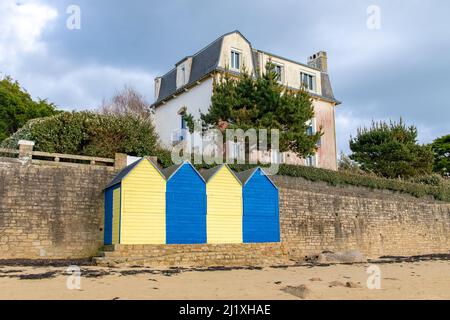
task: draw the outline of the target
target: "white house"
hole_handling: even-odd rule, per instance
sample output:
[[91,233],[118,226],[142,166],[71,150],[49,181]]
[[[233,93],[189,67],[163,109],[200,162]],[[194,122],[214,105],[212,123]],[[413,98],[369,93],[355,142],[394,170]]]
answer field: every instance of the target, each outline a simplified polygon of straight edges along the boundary
[[200,113],[206,113],[211,103],[211,97],[213,93],[213,80],[222,73],[227,72],[237,74],[245,68],[251,74],[258,77],[265,69],[265,65],[269,60],[275,65],[281,83],[293,89],[300,89],[303,84],[309,91],[312,97],[315,111],[315,117],[311,123],[311,132],[322,126],[323,133],[316,156],[301,160],[291,153],[284,153],[279,158],[280,162],[302,164],[337,170],[337,160],[335,126],[335,107],[341,103],[334,98],[327,67],[327,54],[322,51],[309,57],[306,64],[253,48],[250,42],[238,31],[233,31],[220,37],[193,55],[187,56],[176,63],[174,68],[164,75],[155,79],[155,101],[152,106],[155,113],[155,126],[163,145],[169,148],[182,139],[185,125],[181,114],[184,108],[196,118],[200,118]]

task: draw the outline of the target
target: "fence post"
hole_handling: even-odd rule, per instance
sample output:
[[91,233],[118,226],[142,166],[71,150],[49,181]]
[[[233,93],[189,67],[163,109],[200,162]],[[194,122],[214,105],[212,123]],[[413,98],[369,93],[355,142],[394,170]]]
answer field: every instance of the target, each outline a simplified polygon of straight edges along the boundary
[[18,144],[19,146],[19,157],[18,155],[19,160],[23,162],[24,163],[31,162],[32,158],[32,154],[33,148],[35,144],[34,141],[24,140],[19,140]]

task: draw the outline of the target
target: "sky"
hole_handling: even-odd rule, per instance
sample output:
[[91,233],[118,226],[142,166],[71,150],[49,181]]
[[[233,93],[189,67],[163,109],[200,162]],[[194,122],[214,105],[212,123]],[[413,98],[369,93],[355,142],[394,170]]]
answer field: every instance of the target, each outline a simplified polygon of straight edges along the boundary
[[[254,47],[305,63],[309,55],[322,50],[327,51],[329,72],[336,98],[343,103],[336,108],[336,126],[338,151],[349,153],[349,138],[362,126],[369,126],[373,120],[398,120],[401,116],[406,124],[418,126],[420,143],[429,143],[437,137],[450,133],[450,105],[448,97],[450,92],[450,2],[438,0],[397,0],[375,1],[371,0],[307,1],[230,0],[224,1],[186,0],[151,1],[145,0],[0,0],[0,75],[11,75],[35,98],[47,99],[63,110],[96,109],[106,99],[126,85],[135,87],[152,103],[155,77],[169,71],[182,57],[194,53],[221,35],[237,29],[247,37]],[[80,8],[79,28],[68,28],[68,19],[74,27],[71,4]]]

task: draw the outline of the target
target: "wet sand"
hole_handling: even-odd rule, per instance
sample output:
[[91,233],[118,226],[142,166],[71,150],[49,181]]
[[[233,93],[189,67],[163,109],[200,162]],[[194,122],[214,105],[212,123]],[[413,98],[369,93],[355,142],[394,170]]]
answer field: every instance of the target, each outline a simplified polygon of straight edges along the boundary
[[0,299],[450,299],[450,260],[431,260],[429,261],[389,263],[375,264],[381,271],[381,289],[368,289],[366,284],[369,276],[366,272],[370,264],[335,265],[321,266],[270,267],[259,269],[215,269],[203,271],[196,269],[167,269],[163,270],[139,267],[131,268],[106,268],[91,266],[81,266],[80,289],[69,290],[66,285],[68,277],[65,266],[0,266]]

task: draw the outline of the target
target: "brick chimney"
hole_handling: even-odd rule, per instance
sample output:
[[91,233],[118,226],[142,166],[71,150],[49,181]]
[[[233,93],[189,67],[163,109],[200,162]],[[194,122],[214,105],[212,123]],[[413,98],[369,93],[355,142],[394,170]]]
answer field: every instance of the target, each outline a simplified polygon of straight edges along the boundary
[[328,71],[327,60],[327,53],[323,51],[321,51],[319,52],[314,54],[309,57],[308,58],[308,66],[310,66],[318,69],[323,72],[327,72]]

